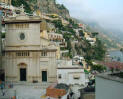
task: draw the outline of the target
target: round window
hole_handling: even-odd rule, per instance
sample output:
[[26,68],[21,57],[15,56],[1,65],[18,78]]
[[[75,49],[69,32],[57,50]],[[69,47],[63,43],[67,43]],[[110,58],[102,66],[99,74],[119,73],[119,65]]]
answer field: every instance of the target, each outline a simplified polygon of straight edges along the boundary
[[25,34],[24,33],[20,33],[20,40],[24,40],[25,38]]

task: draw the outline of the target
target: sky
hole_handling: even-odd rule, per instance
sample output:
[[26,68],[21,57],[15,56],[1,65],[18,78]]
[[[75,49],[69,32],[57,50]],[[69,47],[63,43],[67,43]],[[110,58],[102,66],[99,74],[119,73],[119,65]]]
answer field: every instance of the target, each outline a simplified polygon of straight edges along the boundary
[[69,9],[70,13],[71,16],[79,19],[87,21],[91,21],[98,22],[100,25],[105,27],[119,30],[123,32],[123,0],[57,0],[57,2],[63,4]]

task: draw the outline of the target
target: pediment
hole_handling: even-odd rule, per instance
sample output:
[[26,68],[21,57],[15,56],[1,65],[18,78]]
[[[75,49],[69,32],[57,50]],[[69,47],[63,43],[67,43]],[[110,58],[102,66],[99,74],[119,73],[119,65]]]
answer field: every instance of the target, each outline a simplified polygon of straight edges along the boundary
[[16,19],[17,20],[29,20],[29,17],[25,15],[19,15],[21,16],[17,16]]

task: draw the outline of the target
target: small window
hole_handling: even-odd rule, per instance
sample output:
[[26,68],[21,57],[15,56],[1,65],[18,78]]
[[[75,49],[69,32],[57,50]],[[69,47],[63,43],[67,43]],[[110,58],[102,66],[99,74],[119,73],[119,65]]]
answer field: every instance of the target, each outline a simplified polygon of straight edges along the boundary
[[42,51],[41,54],[41,56],[47,56],[47,52],[46,51]]
[[29,52],[27,52],[27,56],[30,56]]
[[29,56],[29,52],[25,51],[23,52],[18,52],[17,51],[16,56]]
[[22,56],[24,56],[24,52],[22,52]]
[[5,56],[5,52],[2,52],[2,56]]
[[89,65],[87,63],[86,67],[87,65],[87,69],[89,69]]
[[78,80],[80,78],[75,77],[74,79]]
[[25,35],[26,34],[22,33],[20,35],[20,40],[24,40],[25,39]]
[[19,51],[18,56],[21,56],[21,52],[20,53]]
[[16,28],[29,28],[29,24],[16,24],[16,26],[15,24]]
[[60,75],[59,73],[58,78],[61,79],[62,77],[61,73]]
[[80,79],[80,75],[73,75],[73,79],[77,79],[75,80]]

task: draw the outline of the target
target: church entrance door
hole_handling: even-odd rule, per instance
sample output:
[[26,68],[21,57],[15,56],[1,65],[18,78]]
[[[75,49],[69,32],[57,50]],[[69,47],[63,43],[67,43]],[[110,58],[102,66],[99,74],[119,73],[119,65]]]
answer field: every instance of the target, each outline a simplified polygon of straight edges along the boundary
[[47,71],[42,71],[42,82],[47,82]]
[[26,68],[20,68],[20,81],[26,81]]

